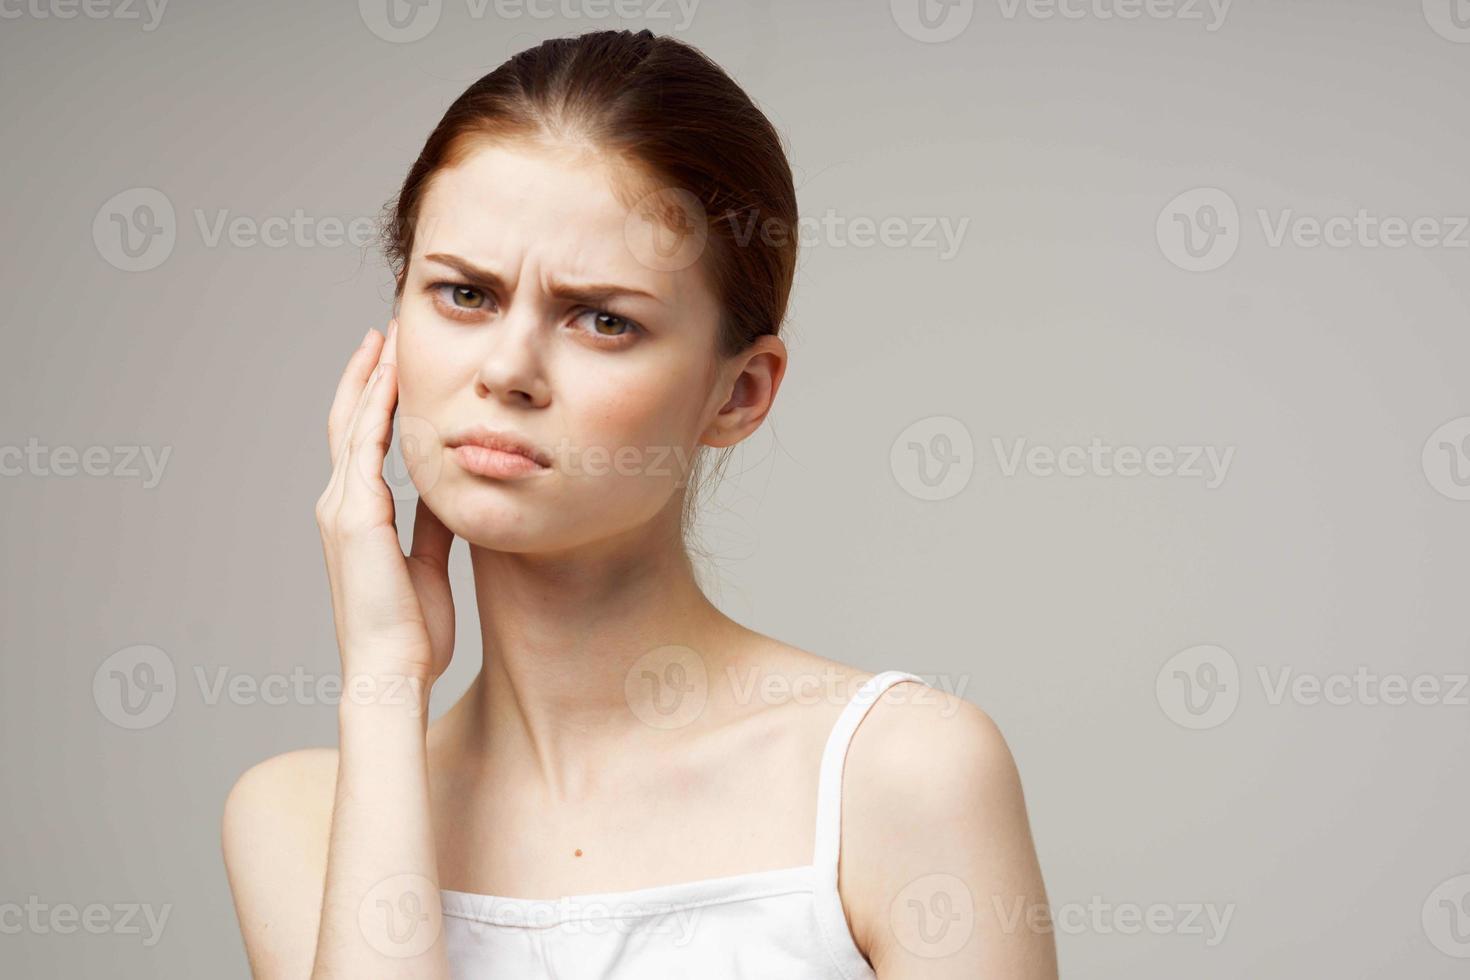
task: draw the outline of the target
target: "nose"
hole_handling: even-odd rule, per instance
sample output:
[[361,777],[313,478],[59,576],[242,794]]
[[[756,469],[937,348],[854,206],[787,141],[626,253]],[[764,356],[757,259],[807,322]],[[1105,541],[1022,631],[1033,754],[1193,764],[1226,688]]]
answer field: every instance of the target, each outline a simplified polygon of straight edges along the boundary
[[508,404],[536,407],[544,406],[549,399],[549,387],[545,374],[545,363],[539,347],[540,332],[536,312],[532,304],[523,302],[520,310],[510,309],[490,329],[483,332],[485,346],[475,376],[475,393],[481,398],[498,400]]

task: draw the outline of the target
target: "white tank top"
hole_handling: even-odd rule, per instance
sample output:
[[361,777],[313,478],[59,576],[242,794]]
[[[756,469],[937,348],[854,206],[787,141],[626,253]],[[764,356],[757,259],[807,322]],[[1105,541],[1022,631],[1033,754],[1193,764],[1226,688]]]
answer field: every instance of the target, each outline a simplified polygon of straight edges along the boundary
[[711,878],[621,892],[580,895],[550,900],[510,898],[448,890],[441,890],[444,929],[452,977],[462,980],[826,980],[876,980],[876,975],[852,939],[837,889],[843,767],[851,738],[872,704],[894,682],[922,679],[902,671],[884,671],[864,682],[841,712],[827,740],[820,767],[814,855],[810,865]]

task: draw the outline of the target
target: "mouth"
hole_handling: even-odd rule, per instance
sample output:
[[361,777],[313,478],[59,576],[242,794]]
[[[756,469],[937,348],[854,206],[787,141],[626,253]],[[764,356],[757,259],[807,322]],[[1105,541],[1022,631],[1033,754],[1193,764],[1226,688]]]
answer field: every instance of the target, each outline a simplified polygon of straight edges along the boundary
[[446,440],[445,444],[465,470],[487,477],[513,477],[551,472],[550,455],[527,440],[513,434],[481,427],[475,427],[463,431]]

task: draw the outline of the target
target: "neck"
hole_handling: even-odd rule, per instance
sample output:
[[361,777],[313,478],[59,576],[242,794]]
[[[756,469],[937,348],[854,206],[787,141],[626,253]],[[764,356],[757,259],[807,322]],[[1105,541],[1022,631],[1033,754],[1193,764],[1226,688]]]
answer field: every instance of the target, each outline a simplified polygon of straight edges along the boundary
[[484,658],[482,671],[453,710],[456,742],[496,770],[539,779],[556,796],[576,797],[608,774],[609,760],[670,744],[640,710],[641,681],[635,676],[631,705],[628,678],[651,665],[645,654],[671,644],[691,648],[711,677],[724,670],[745,631],[716,608],[703,593],[676,530],[659,532],[650,524],[623,537],[578,548],[574,553],[527,555],[470,546]]

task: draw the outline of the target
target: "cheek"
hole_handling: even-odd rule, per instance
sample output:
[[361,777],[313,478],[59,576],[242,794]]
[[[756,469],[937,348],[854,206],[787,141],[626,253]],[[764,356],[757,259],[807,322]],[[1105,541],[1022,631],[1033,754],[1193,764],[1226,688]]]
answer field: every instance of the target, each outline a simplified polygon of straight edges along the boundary
[[421,369],[422,362],[407,345],[400,344],[397,361],[398,367],[397,416],[400,421],[406,417],[421,418],[426,414],[426,403],[427,387]]
[[405,324],[404,318],[400,317],[400,332],[397,354],[399,385],[399,412],[419,416],[432,413],[435,406],[443,401],[448,386],[452,384],[453,351],[437,349],[432,337]]
[[574,458],[568,460],[569,474],[592,478],[602,494],[611,490],[606,481],[615,480],[626,488],[623,492],[662,497],[678,482],[685,478],[698,432],[698,404],[687,381],[674,375],[661,375],[661,383],[643,378],[637,383],[580,388],[575,406],[568,406],[569,442],[578,448]]
[[687,383],[673,383],[676,379],[666,375],[654,380],[644,379],[634,384],[610,384],[597,389],[585,389],[577,395],[579,406],[576,414],[586,442],[612,448],[623,446],[650,448],[692,440],[697,408],[692,400]]

